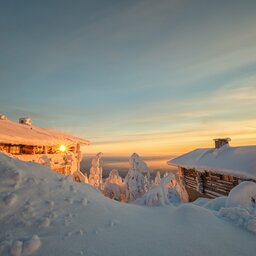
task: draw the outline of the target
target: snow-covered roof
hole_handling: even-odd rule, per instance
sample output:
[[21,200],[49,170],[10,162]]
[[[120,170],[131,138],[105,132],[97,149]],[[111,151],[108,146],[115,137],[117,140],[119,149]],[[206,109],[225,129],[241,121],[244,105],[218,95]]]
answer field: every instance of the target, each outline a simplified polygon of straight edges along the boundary
[[169,161],[168,160],[168,164],[175,166],[179,166],[184,168],[195,169],[199,171],[210,171],[223,174],[230,175],[242,178],[256,179],[256,146],[252,146],[230,147],[228,144],[218,149],[213,148],[209,148],[197,149],[186,154],[180,156]]
[[30,125],[23,124],[12,122],[14,121],[0,119],[0,143],[12,144],[33,145],[43,145],[48,146],[59,145],[63,144],[68,145],[77,143],[82,144],[90,144],[89,141],[69,134],[62,131],[50,130],[51,129],[42,128]]

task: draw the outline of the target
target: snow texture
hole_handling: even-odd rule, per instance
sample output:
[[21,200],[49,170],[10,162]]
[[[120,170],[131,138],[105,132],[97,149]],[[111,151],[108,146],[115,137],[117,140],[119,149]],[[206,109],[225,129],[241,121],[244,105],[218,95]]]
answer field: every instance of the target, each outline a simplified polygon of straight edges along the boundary
[[[22,255],[29,254],[34,256],[49,255],[61,255],[65,256],[82,255],[96,255],[101,256],[108,255],[117,256],[122,255],[126,256],[131,255],[141,256],[150,255],[158,255],[167,256],[171,254],[183,256],[188,255],[205,256],[225,255],[240,256],[250,256],[255,255],[256,246],[254,233],[246,230],[225,220],[227,217],[218,217],[215,211],[192,204],[181,204],[176,207],[171,204],[160,207],[145,207],[132,204],[120,203],[105,197],[96,189],[88,184],[74,182],[72,177],[67,177],[53,171],[47,167],[33,163],[25,162],[0,154],[0,255],[6,256],[11,255]],[[249,227],[253,230],[253,219],[248,219]]]
[[256,180],[256,146],[252,146],[230,147],[229,145],[225,145],[218,149],[212,148],[201,149],[197,149],[174,159],[168,161],[168,164],[181,167],[195,169],[202,172],[207,171],[244,178],[252,179]]
[[65,145],[78,144],[76,143],[87,144],[91,143],[87,140],[80,138],[74,136],[64,132],[42,128],[30,125],[26,125],[13,122],[9,120],[4,120],[0,119],[0,143],[14,144],[18,145],[20,144],[24,145],[51,146],[64,144]]

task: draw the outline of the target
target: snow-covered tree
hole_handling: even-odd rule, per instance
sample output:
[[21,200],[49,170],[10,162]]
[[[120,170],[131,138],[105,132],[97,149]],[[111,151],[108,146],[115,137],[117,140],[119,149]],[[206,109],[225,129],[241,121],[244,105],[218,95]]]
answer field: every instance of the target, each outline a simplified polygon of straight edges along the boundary
[[[145,193],[145,179],[142,173],[145,172],[146,168],[145,167],[146,165],[139,156],[138,154],[134,153],[130,158],[129,160],[130,168],[125,178],[126,190],[126,200],[127,202],[134,201]],[[146,173],[148,176],[149,172],[148,167]]]
[[169,184],[174,177],[174,176],[171,172],[169,175],[165,177],[161,180],[160,184],[154,184],[147,193],[144,194],[142,198],[137,199],[136,203],[143,205],[146,205],[151,207],[154,206],[158,206],[165,205],[169,204],[168,192],[168,188]]
[[155,179],[155,184],[160,184],[161,180],[160,172],[158,171],[157,171]]
[[119,174],[118,170],[115,170],[115,169],[111,171],[108,178],[107,177],[105,184],[104,182],[103,194],[108,197],[122,202],[125,197],[125,193],[124,184],[120,175]]
[[102,167],[100,165],[100,159],[102,155],[102,154],[100,151],[92,160],[91,165],[89,179],[89,184],[93,186],[101,189],[102,185]]
[[176,190],[179,195],[181,202],[186,203],[184,202],[189,202],[189,197],[186,189],[184,183],[183,179],[178,175],[176,173],[175,177],[176,178],[172,181],[174,185],[174,189]]
[[77,170],[77,171],[73,173],[73,179],[76,183],[77,182],[89,183],[88,179],[87,174],[83,174],[81,171]]

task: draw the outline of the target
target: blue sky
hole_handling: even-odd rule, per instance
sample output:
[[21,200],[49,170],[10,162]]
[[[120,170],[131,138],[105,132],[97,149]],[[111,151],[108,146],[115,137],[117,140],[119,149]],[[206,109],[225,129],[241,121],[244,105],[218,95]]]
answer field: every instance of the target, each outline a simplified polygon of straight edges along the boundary
[[0,49],[0,112],[4,113],[14,120],[21,116],[30,116],[36,125],[68,131],[91,140],[95,145],[90,147],[89,151],[105,151],[110,154],[124,153],[128,155],[131,150],[149,154],[177,153],[194,147],[210,145],[212,137],[225,135],[231,136],[235,144],[256,144],[256,1],[200,1],[196,0],[150,1],[96,1],[1,1],[0,16],[0,30],[1,34]]

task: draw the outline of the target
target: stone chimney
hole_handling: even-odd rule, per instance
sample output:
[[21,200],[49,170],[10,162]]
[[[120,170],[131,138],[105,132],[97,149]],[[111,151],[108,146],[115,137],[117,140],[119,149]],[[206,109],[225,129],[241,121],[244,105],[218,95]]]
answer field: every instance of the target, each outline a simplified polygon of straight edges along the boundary
[[229,138],[218,138],[214,139],[215,143],[215,147],[216,149],[220,148],[225,145],[228,144],[229,146],[229,142],[232,140]]
[[8,119],[6,115],[2,114],[0,114],[0,120],[7,120]]
[[32,125],[32,120],[31,119],[27,117],[22,117],[24,118],[19,118],[19,123],[22,124],[28,125]]

